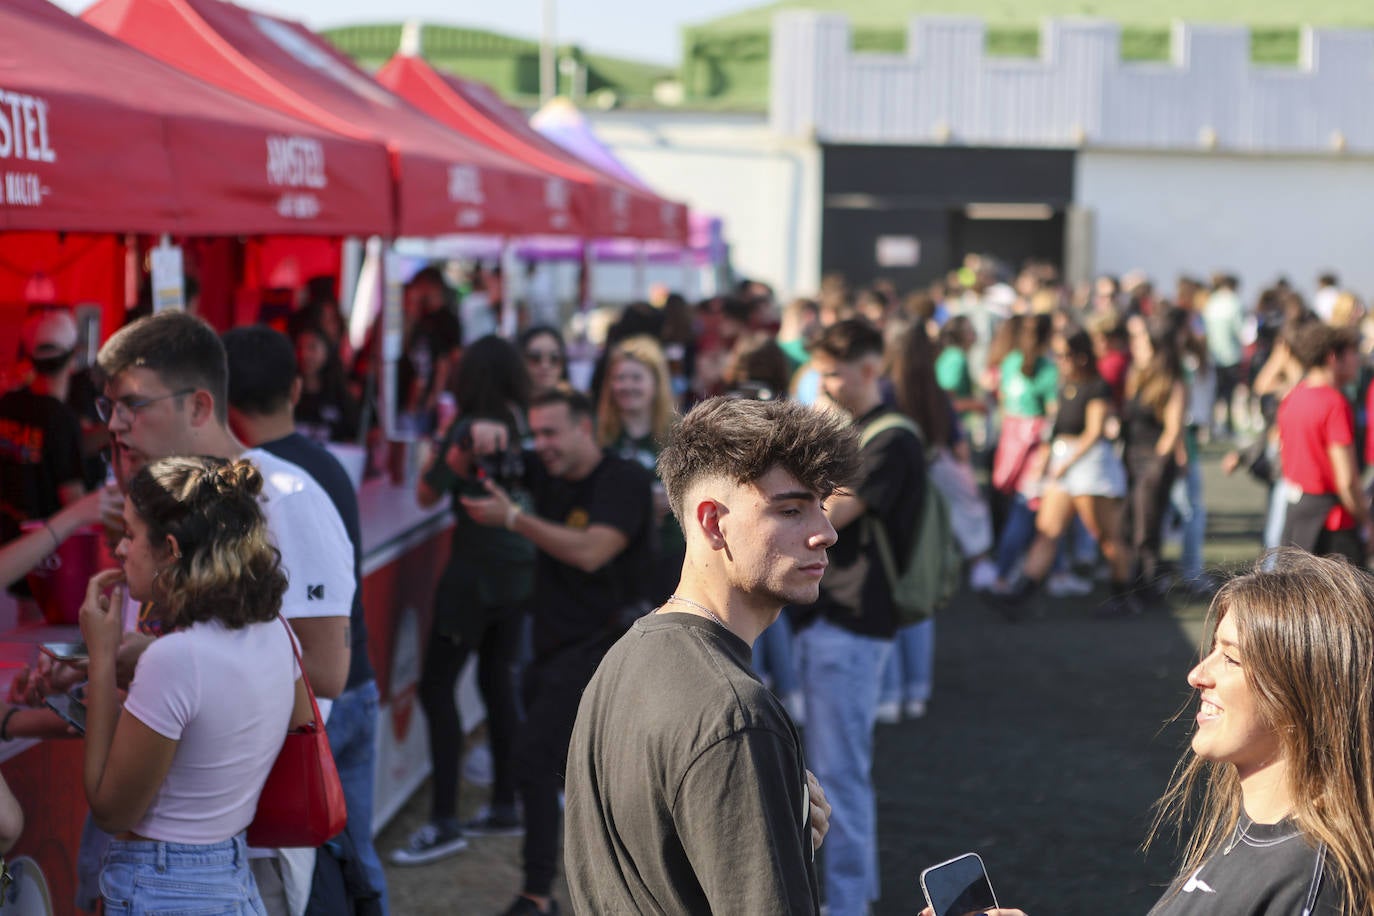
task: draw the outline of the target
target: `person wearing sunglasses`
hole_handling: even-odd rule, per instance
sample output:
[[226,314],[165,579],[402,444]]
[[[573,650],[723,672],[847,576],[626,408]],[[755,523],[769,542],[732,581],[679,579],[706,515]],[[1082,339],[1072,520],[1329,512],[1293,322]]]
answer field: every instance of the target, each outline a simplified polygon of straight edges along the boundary
[[532,397],[550,390],[567,381],[566,358],[566,346],[560,333],[551,326],[542,325],[529,328],[520,335],[519,344],[530,376]]

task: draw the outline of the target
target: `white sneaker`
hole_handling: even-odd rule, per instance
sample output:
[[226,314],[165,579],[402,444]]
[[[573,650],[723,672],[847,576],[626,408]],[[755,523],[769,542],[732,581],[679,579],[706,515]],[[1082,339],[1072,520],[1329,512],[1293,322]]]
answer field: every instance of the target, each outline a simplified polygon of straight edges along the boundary
[[975,591],[988,591],[992,589],[998,580],[996,564],[984,557],[975,563],[970,572],[969,585]]
[[913,700],[906,701],[903,708],[904,715],[908,719],[918,719],[924,717],[926,713],[926,702],[921,700]]
[[1046,583],[1046,591],[1050,596],[1058,598],[1089,595],[1093,590],[1093,583],[1068,572],[1056,572],[1049,577]]
[[895,724],[899,722],[901,718],[901,704],[896,700],[888,702],[880,702],[876,708],[876,722],[883,724]]

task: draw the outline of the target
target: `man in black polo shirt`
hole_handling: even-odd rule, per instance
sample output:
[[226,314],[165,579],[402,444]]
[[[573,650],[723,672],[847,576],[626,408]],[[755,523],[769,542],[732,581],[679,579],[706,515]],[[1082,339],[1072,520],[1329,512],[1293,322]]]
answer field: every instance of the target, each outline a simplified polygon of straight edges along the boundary
[[556,869],[560,823],[559,794],[580,696],[607,650],[646,606],[646,575],[653,569],[651,492],[652,475],[638,463],[603,452],[596,442],[590,401],[578,392],[556,390],[536,398],[528,414],[535,452],[527,462],[526,482],[534,501],[534,513],[526,513],[494,484],[489,483],[490,497],[461,500],[470,517],[483,525],[503,525],[532,541],[539,550],[533,606],[534,659],[524,678],[526,719],[516,740],[515,765],[525,813],[524,886],[507,915],[558,912],[550,893]]
[[387,907],[385,874],[372,842],[372,823],[378,690],[367,650],[366,627],[362,602],[362,546],[357,496],[349,476],[337,459],[320,445],[296,431],[292,412],[301,390],[294,349],[288,338],[265,325],[235,328],[222,335],[228,361],[229,422],[235,435],[249,447],[256,447],[298,466],[319,484],[340,514],[353,549],[356,585],[349,622],[351,659],[347,683],[330,711],[326,728],[346,798],[348,814],[347,832],[374,889],[380,894],[383,914]]
[[[884,429],[862,446],[860,476],[850,492],[833,495],[826,508],[838,535],[817,603],[805,609],[799,627],[802,680],[807,714],[806,757],[835,809],[824,858],[823,875],[830,916],[861,916],[879,895],[874,791],[871,779],[873,732],[882,673],[897,627],[896,611],[875,538],[865,536],[865,524],[883,525],[895,557],[907,557],[924,495],[925,465],[920,440],[905,428]],[[882,370],[883,340],[880,331],[864,319],[846,319],[828,327],[809,350],[830,405],[848,415],[861,435],[866,427],[893,409],[883,402],[879,385]]]

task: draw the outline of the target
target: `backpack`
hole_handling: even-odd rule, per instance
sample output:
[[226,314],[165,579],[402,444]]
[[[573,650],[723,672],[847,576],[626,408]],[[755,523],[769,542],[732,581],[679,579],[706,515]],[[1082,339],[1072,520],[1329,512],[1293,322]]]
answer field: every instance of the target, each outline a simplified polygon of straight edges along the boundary
[[[962,584],[962,557],[953,529],[950,510],[944,496],[927,476],[924,498],[917,517],[911,520],[914,532],[909,554],[899,567],[882,522],[869,514],[864,515],[865,537],[875,540],[890,589],[899,627],[924,621],[949,602]],[[915,436],[924,450],[924,441],[917,424],[895,410],[875,420],[861,433],[860,448],[866,447],[879,433],[896,428],[904,429]]]

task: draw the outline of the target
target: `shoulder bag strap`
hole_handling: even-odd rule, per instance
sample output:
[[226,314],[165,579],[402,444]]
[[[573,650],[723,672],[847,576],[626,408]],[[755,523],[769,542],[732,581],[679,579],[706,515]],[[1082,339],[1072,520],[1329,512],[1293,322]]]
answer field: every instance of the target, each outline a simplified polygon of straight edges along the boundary
[[279,614],[278,618],[287,630],[289,643],[290,643],[309,696],[315,725],[323,728],[323,721],[318,706],[315,694],[309,680],[297,642],[297,638],[291,630],[286,618]]

